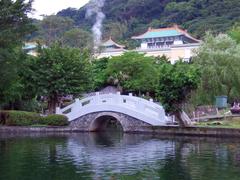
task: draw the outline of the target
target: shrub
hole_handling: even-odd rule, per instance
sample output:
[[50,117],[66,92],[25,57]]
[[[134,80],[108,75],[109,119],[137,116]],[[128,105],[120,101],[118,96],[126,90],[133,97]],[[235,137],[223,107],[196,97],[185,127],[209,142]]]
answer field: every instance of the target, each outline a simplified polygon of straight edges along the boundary
[[43,118],[42,122],[39,124],[43,124],[42,123],[46,125],[55,126],[63,126],[68,125],[68,118],[66,116],[62,115],[51,114],[53,115],[49,115]]
[[49,115],[45,117],[41,117],[39,114],[31,112],[19,111],[0,111],[0,125],[15,126],[25,126],[40,125],[59,126],[63,126],[68,125],[68,120],[66,116],[53,114],[54,115]]
[[20,111],[1,111],[1,124],[11,126],[27,126],[39,123],[41,120],[41,116],[39,114],[30,112]]

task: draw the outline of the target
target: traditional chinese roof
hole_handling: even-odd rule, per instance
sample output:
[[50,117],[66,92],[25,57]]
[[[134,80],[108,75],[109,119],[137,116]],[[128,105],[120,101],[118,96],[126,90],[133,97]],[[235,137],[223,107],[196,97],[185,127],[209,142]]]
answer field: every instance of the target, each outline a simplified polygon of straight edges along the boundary
[[123,49],[125,46],[119,44],[113,41],[111,37],[110,36],[109,40],[108,40],[104,42],[103,42],[101,46],[106,48],[111,47],[115,47]]
[[180,29],[177,25],[173,25],[175,26],[167,28],[163,28],[155,29],[149,28],[148,31],[138,36],[133,36],[132,39],[146,39],[153,38],[170,37],[179,36],[183,35],[190,39],[194,41],[199,42],[199,40],[193,37],[186,31],[182,29]]

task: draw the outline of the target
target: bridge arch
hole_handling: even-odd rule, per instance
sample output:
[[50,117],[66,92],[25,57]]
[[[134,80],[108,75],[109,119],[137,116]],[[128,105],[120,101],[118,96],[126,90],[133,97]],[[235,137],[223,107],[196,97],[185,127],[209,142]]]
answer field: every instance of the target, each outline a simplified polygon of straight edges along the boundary
[[123,132],[138,132],[142,130],[143,128],[147,127],[151,127],[151,125],[135,118],[128,115],[117,112],[97,112],[95,113],[91,113],[80,117],[70,122],[70,128],[74,131],[87,131],[89,132],[98,130],[99,127],[101,131],[101,126],[104,121],[105,120],[101,121],[101,118],[106,117],[112,117],[118,121],[121,125],[123,130]]
[[123,132],[124,128],[124,124],[121,122],[121,118],[117,113],[109,112],[102,112],[101,114],[100,112],[90,124],[89,129],[89,131],[93,132],[98,131],[105,131],[107,127],[105,126],[108,126],[110,121],[114,121],[116,124],[116,125],[120,126],[120,127]]

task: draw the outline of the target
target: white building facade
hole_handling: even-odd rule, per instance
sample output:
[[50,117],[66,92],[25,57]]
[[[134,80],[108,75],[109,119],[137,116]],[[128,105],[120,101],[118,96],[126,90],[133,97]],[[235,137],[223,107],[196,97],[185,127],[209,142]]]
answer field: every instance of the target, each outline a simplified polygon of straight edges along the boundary
[[[177,25],[167,28],[154,29],[150,28],[144,33],[138,36],[131,37],[140,43],[140,47],[139,47],[134,50],[140,53],[144,53],[147,56],[155,56],[155,57],[164,55],[173,63],[180,59],[187,61],[189,61],[194,54],[194,51],[199,48],[201,41],[193,37],[186,31],[181,29]],[[96,56],[99,58],[118,56],[122,55],[124,52],[128,52],[123,48],[125,47],[114,42],[111,38],[103,44],[104,50]]]

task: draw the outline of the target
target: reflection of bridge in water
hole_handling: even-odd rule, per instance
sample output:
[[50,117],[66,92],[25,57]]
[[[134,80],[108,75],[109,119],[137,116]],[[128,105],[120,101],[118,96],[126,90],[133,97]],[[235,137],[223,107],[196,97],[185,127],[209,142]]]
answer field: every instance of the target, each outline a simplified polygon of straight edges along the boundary
[[[103,173],[103,169],[106,171],[110,171],[113,173],[118,173],[122,171],[130,170],[134,169],[137,171],[142,171],[145,167],[155,166],[156,159],[163,160],[175,154],[175,141],[165,140],[160,141],[156,139],[152,139],[151,136],[140,135],[126,134],[122,134],[122,137],[117,138],[118,134],[114,134],[115,137],[113,137],[105,133],[101,134],[97,133],[98,134],[85,134],[84,136],[74,135],[69,138],[67,143],[67,147],[65,148],[63,153],[69,157],[69,158],[74,159],[75,166],[81,165],[82,161],[88,163],[94,171],[96,175],[101,175],[98,173]],[[60,155],[62,150],[59,149],[58,153]]]
[[74,103],[62,109],[57,108],[56,113],[59,114],[63,114],[67,116],[70,122],[70,126],[75,130],[88,131],[94,131],[102,129],[106,124],[104,120],[106,117],[110,117],[116,119],[121,125],[124,131],[130,131],[141,130],[142,127],[151,126],[160,126],[167,125],[168,119],[162,106],[158,104],[154,103],[152,99],[148,101],[142,98],[136,97],[129,93],[129,96],[117,94],[109,94],[101,95],[97,92],[96,96],[92,96],[81,100],[76,99]]

